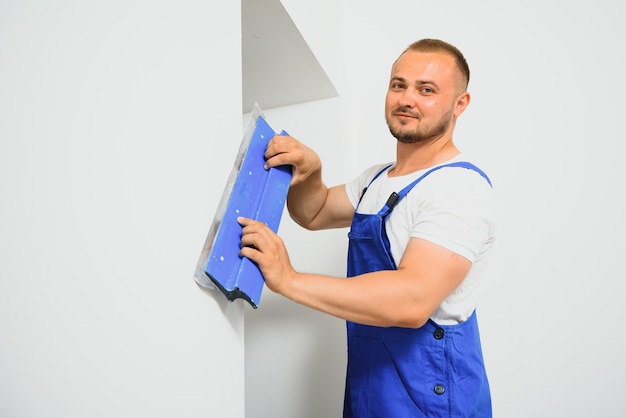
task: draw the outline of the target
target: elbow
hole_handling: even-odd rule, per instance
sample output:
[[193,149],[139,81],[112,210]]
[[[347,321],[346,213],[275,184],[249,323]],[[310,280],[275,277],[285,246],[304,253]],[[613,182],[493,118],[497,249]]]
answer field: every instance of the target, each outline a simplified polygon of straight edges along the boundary
[[396,326],[404,328],[409,328],[416,329],[420,328],[426,324],[429,320],[431,315],[430,311],[423,309],[415,308],[409,310],[403,315],[390,320],[388,326]]
[[301,219],[295,216],[290,213],[290,216],[293,221],[298,225],[303,228],[308,230],[311,231],[319,230],[321,228],[316,228],[312,220],[307,220]]
[[428,322],[429,318],[430,317],[424,317],[426,318],[421,318],[415,319],[410,323],[409,328],[412,328],[417,329],[422,327]]
[[414,317],[412,318],[406,318],[405,320],[401,321],[401,325],[399,325],[400,327],[407,328],[416,329],[420,328],[425,325],[428,321],[430,317]]

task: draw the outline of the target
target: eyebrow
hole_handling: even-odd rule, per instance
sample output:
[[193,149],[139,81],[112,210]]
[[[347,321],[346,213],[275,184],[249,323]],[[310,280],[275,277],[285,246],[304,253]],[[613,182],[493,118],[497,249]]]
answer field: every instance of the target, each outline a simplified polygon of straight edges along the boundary
[[[420,86],[425,85],[431,85],[438,88],[438,86],[434,81],[426,80],[417,80],[416,79],[415,84]],[[397,76],[393,76],[390,81],[393,82],[393,81],[397,81],[401,82],[405,84],[409,84],[405,78],[403,77]]]

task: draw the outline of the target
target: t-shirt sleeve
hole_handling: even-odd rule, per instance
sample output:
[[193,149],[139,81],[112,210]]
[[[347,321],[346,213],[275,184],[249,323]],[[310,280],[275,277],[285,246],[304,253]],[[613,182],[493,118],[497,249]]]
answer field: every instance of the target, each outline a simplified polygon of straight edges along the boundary
[[450,250],[464,257],[473,263],[479,256],[489,238],[493,235],[494,221],[497,217],[497,211],[493,189],[482,176],[472,170],[458,168],[442,170],[423,180],[423,187],[413,196],[414,202],[408,202],[418,206],[419,210],[415,212],[410,236],[427,240]]

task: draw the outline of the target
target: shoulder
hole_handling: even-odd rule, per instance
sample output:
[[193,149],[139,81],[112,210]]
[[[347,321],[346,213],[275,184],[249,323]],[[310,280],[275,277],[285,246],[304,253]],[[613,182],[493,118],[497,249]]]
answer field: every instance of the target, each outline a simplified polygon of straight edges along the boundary
[[[472,164],[470,168],[466,165],[444,167],[432,172],[422,180],[412,192],[407,195],[408,200],[407,204],[416,211],[416,215],[423,217],[435,216],[438,220],[441,216],[458,219],[470,223],[478,222],[497,223],[499,216],[497,197],[494,189],[487,174],[479,168],[478,164]],[[452,162],[457,163],[470,161],[462,155]]]
[[495,216],[497,202],[495,192],[489,181],[478,171],[464,167],[445,167],[433,172],[423,179],[413,193],[409,193],[409,198],[419,202],[420,208],[424,210],[429,209],[460,214],[473,215],[482,218]]
[[471,260],[475,259],[482,245],[492,239],[497,234],[500,216],[496,193],[490,184],[480,173],[470,169],[459,167],[447,167],[429,174],[413,192],[408,194],[407,208],[413,208],[413,236],[425,238],[465,256]]
[[439,186],[444,186],[459,189],[466,187],[470,187],[474,189],[492,190],[492,186],[490,178],[482,170],[476,166],[471,166],[450,166],[439,169],[429,174],[423,181],[424,185],[433,184]]
[[493,195],[493,188],[491,179],[486,172],[482,170],[479,164],[474,163],[464,155],[462,154],[442,165],[437,167],[431,172],[421,181],[423,190],[439,191],[452,192],[460,196],[464,196],[477,193],[482,194]]

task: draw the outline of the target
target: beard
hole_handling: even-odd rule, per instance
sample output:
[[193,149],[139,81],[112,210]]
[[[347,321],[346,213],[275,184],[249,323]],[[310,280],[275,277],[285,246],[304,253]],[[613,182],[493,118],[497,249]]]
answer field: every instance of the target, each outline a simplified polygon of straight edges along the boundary
[[448,130],[452,121],[452,111],[448,111],[432,124],[424,124],[422,120],[419,126],[413,129],[402,129],[406,126],[399,122],[394,126],[390,117],[387,118],[387,122],[390,132],[399,142],[408,144],[413,143],[423,143],[440,137]]

